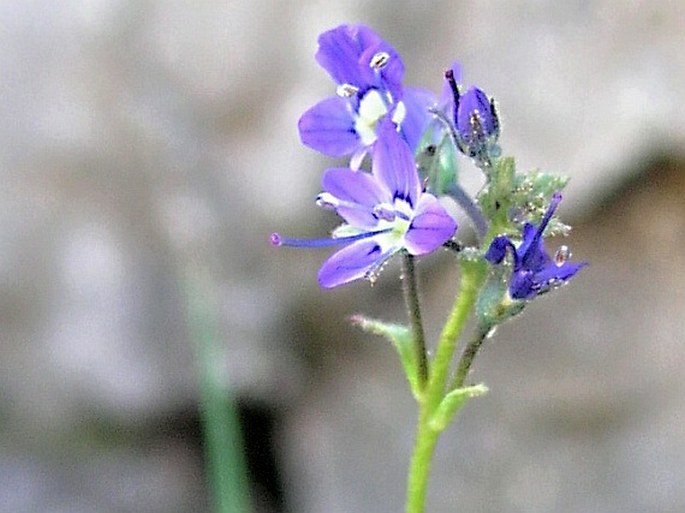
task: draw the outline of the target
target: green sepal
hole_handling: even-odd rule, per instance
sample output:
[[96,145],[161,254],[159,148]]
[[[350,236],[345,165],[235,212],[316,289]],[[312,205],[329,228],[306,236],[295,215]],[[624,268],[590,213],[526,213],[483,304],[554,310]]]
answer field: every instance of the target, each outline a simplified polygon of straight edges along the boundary
[[416,159],[419,175],[421,179],[426,185],[426,190],[435,195],[440,196],[446,194],[452,184],[457,183],[458,161],[456,151],[449,138],[443,134],[441,141],[437,144],[432,144],[435,137],[433,129],[428,129],[424,135],[422,141],[416,153]]
[[[536,223],[541,219],[547,209],[552,196],[556,192],[561,191],[567,184],[570,178],[563,176],[555,175],[537,170],[533,170],[523,174],[515,175],[514,186],[511,193],[512,219],[520,223],[525,221]],[[545,235],[568,235],[570,228],[555,217],[549,222]]]
[[516,300],[512,299],[508,292],[508,286],[511,270],[511,266],[505,265],[498,265],[490,267],[490,273],[486,282],[482,288],[476,305],[475,312],[476,318],[479,326],[485,327],[486,330],[494,327],[521,312],[527,303],[526,301]]
[[459,388],[451,391],[444,397],[434,413],[429,423],[430,427],[435,431],[440,432],[446,428],[459,410],[463,407],[468,399],[483,395],[488,392],[488,388],[483,384],[479,384],[471,386]]
[[511,195],[513,189],[515,185],[516,176],[515,161],[513,157],[503,157],[496,160],[486,185],[482,190],[477,199],[486,218],[491,221],[491,231],[498,233],[502,233],[506,232],[510,224],[508,213],[512,204]]
[[[532,170],[525,173],[517,173],[514,157],[503,157],[496,160],[486,185],[478,196],[478,202],[485,215],[491,222],[490,235],[518,235],[524,222],[538,223],[545,212],[554,193],[562,190],[568,182],[568,177],[555,175],[537,170]],[[549,223],[545,235],[567,235],[571,229],[555,217]]]
[[411,330],[405,326],[367,318],[360,315],[356,315],[351,318],[352,322],[367,332],[384,337],[391,341],[396,349],[400,358],[401,363],[410,386],[411,391],[415,398],[419,401],[420,395],[418,376],[418,367],[415,354]]

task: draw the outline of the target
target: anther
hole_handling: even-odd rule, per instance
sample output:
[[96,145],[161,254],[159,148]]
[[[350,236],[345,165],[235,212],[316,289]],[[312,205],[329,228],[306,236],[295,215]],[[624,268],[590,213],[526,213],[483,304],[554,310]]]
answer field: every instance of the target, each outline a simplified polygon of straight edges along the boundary
[[387,205],[382,204],[374,205],[372,212],[374,216],[378,219],[382,220],[389,221],[389,222],[395,220],[396,214],[393,208]]
[[335,210],[339,206],[339,202],[337,198],[335,198],[332,194],[325,192],[318,194],[316,201],[316,205],[327,210]]
[[389,63],[390,55],[386,52],[382,51],[373,55],[370,61],[369,65],[371,69],[379,70],[385,67]]
[[336,94],[341,97],[345,98],[349,98],[355,95],[360,91],[358,87],[348,83],[344,83],[339,85],[336,89]]

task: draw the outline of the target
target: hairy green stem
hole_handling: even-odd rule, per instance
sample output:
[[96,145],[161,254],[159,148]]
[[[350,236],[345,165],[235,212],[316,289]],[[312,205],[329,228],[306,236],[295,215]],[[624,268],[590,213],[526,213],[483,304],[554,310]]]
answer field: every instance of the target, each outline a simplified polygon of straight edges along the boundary
[[487,337],[489,330],[479,326],[476,330],[473,337],[467,346],[466,346],[458,363],[457,368],[453,382],[450,388],[452,390],[463,386],[468,375],[472,364],[478,351]]
[[422,400],[419,404],[420,409],[414,451],[410,462],[407,489],[406,513],[423,513],[432,458],[441,431],[431,428],[430,421],[446,392],[445,388],[452,359],[458,339],[473,308],[486,275],[486,266],[485,262],[462,260],[461,265],[461,276],[460,289],[452,310],[440,335],[427,386]]
[[407,488],[406,513],[423,513],[424,511],[427,488],[433,454],[440,433],[432,429],[429,424],[430,414],[425,405],[422,405],[417,428],[415,446],[410,462]]
[[428,371],[427,356],[424,332],[419,301],[417,279],[413,256],[405,252],[402,259],[403,269],[403,284],[404,296],[409,318],[411,323],[412,335],[417,365],[419,390],[424,389],[428,379]]
[[472,310],[486,275],[487,268],[485,262],[479,261],[461,260],[461,277],[460,288],[453,307],[440,335],[431,369],[431,374],[427,391],[427,403],[431,410],[435,409],[444,396],[448,375],[458,340],[464,328],[467,319]]

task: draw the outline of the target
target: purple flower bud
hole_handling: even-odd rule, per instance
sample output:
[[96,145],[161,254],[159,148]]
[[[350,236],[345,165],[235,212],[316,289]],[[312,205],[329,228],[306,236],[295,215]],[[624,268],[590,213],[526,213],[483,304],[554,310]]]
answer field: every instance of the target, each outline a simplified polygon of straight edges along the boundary
[[[473,86],[462,94],[458,85],[455,72],[455,66],[444,74],[452,94],[455,135],[460,150],[468,156],[486,160],[491,154],[491,150],[496,150],[496,142],[499,135],[499,122],[494,100],[489,99],[480,88]],[[458,67],[456,71],[461,72]]]
[[472,86],[466,93],[460,96],[458,105],[455,112],[456,126],[459,135],[464,143],[470,148],[476,148],[487,144],[491,138],[497,139],[498,133],[498,122],[496,112],[491,102],[482,90],[476,87]]

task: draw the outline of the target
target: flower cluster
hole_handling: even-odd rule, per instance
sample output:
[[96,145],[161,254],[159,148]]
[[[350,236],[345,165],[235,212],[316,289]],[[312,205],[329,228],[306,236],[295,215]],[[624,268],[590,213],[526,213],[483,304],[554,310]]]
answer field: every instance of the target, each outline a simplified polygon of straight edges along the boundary
[[[318,274],[319,284],[327,289],[364,278],[374,280],[384,263],[395,254],[426,255],[443,246],[461,247],[450,243],[457,229],[457,222],[438,199],[440,195],[451,196],[470,217],[481,238],[480,258],[493,268],[493,281],[499,279],[506,255],[511,254],[511,272],[507,274],[509,299],[527,301],[572,278],[585,264],[568,262],[564,250],[552,258],[544,251],[543,238],[562,196],[557,192],[544,189],[543,185],[528,186],[530,197],[516,197],[521,204],[513,204],[514,191],[525,189],[515,185],[521,180],[506,159],[501,159],[498,141],[500,125],[495,101],[475,85],[463,91],[458,63],[447,70],[441,101],[427,90],[403,86],[404,64],[397,50],[365,25],[343,25],[321,34],[316,59],[336,83],[336,94],[322,100],[303,114],[298,125],[302,143],[330,157],[349,157],[349,167],[326,169],[322,179],[322,191],[315,200],[319,206],[335,211],[345,222],[328,238],[313,240],[294,239],[272,234],[272,245],[301,247],[344,246],[325,261]],[[457,183],[455,149],[469,158],[486,173],[486,184],[478,197],[471,199]],[[534,199],[546,198],[549,206],[537,226],[506,213],[521,211]],[[434,167],[447,169],[448,184],[436,187],[430,175]],[[427,165],[417,165],[417,160],[424,158],[434,159]],[[362,168],[367,156],[370,161],[370,172]],[[501,205],[508,205],[505,213],[501,213]],[[493,204],[497,207],[488,211],[487,204]]]

